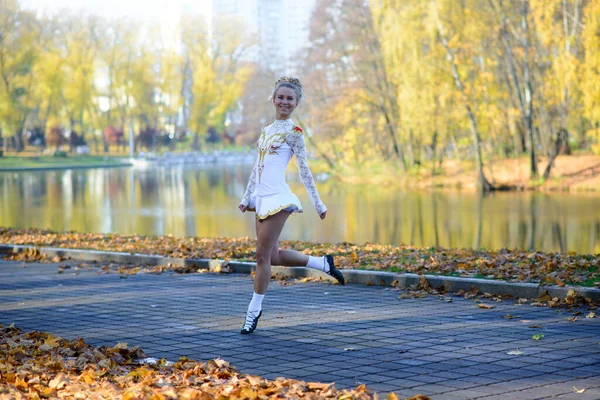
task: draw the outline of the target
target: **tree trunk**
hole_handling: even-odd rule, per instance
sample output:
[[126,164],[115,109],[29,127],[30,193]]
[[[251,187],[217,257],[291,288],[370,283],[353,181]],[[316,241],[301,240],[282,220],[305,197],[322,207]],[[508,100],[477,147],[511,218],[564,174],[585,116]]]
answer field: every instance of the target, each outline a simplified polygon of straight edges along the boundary
[[406,171],[406,164],[404,155],[402,150],[398,144],[396,136],[396,131],[392,125],[392,122],[388,114],[387,110],[383,110],[386,123],[386,129],[392,141],[394,153],[403,172]]
[[552,153],[550,157],[547,165],[543,174],[543,179],[546,180],[548,179],[555,160],[559,153],[563,143],[567,143],[568,139],[568,133],[565,128],[561,128],[558,133],[556,139]]
[[462,96],[465,108],[468,116],[470,129],[473,139],[477,161],[478,175],[477,188],[485,193],[495,189],[487,179],[483,170],[483,164],[481,150],[480,136],[477,127],[476,120],[470,105],[461,79],[458,70],[453,53],[449,46],[448,40],[440,18],[435,7],[435,0],[432,0],[436,14],[438,30],[442,44],[446,50],[447,58],[450,63],[455,84]]
[[463,159],[462,157],[463,155],[459,150],[458,142],[455,134],[453,133],[450,134],[451,143],[453,148],[454,156],[458,161],[462,161]]
[[416,159],[415,155],[415,151],[413,131],[411,128],[409,131],[409,141],[408,145],[409,157],[409,164],[412,168],[415,164]]
[[373,32],[374,21],[372,19],[372,14],[368,12],[369,16],[366,20],[357,16],[353,23],[358,23],[362,22],[362,30],[367,36],[362,42],[365,47],[374,58],[370,59],[369,63],[371,67],[370,71],[366,74],[359,74],[363,79],[363,84],[367,90],[369,87],[369,79],[375,77],[373,82],[377,87],[377,96],[383,101],[379,108],[383,113],[386,121],[386,130],[391,140],[394,154],[402,171],[406,172],[406,161],[403,149],[398,142],[397,128],[400,117],[400,110],[397,101],[397,89],[390,81],[387,75],[386,67],[381,55],[381,47],[377,36],[368,36],[368,32]]
[[[522,0],[521,15],[521,23],[522,33],[521,42],[524,51],[523,74],[523,92],[518,77],[518,76],[507,25],[507,19],[506,15],[502,9],[502,2],[499,1],[498,9],[501,15],[502,31],[502,37],[505,47],[508,60],[508,65],[510,74],[518,100],[523,128],[528,136],[529,142],[528,150],[530,158],[530,178],[533,179],[537,178],[538,174],[537,164],[535,154],[534,128],[533,119],[533,94],[529,55],[529,29],[527,17],[529,6],[528,0]],[[521,131],[521,142],[524,142],[524,136]],[[494,2],[490,0],[492,7],[496,9]]]
[[487,192],[495,190],[495,189],[487,179],[483,170],[483,163],[482,159],[481,150],[480,137],[478,132],[474,115],[469,104],[465,104],[465,105],[469,119],[469,123],[474,142],[477,159],[478,177],[478,181],[477,185],[478,189],[483,192]]
[[525,58],[524,63],[525,98],[526,104],[526,112],[525,116],[526,126],[529,138],[530,173],[530,179],[536,179],[538,176],[538,171],[535,150],[534,130],[533,121],[533,95],[532,82],[530,74],[529,46],[529,36],[527,15],[529,10],[529,5],[528,0],[522,0],[521,17],[522,17],[521,21],[523,32],[523,45]]

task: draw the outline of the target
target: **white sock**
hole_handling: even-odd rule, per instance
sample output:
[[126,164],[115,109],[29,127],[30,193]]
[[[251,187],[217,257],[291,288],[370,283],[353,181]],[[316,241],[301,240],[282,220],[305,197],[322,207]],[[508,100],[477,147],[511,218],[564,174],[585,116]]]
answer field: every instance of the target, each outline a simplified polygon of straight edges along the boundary
[[252,299],[248,307],[248,311],[251,311],[257,313],[261,311],[262,309],[262,302],[265,295],[258,294],[254,292],[253,295]]
[[330,269],[326,259],[325,256],[318,257],[310,256],[307,264],[306,267],[309,268],[315,269],[324,272],[328,273]]

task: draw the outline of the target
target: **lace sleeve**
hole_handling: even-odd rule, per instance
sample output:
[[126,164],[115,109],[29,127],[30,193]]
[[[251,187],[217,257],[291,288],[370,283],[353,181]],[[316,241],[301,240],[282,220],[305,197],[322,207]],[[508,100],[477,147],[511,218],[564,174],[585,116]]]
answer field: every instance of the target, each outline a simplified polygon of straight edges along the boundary
[[256,180],[258,165],[258,158],[257,158],[248,182],[246,190],[244,194],[240,203],[241,205],[248,206],[250,202],[251,197],[254,192],[256,184]]
[[286,137],[286,141],[293,151],[296,158],[296,160],[300,177],[308,193],[310,199],[317,212],[319,215],[328,210],[327,208],[323,203],[320,198],[311,172],[306,159],[306,148],[303,134],[298,132],[291,132]]

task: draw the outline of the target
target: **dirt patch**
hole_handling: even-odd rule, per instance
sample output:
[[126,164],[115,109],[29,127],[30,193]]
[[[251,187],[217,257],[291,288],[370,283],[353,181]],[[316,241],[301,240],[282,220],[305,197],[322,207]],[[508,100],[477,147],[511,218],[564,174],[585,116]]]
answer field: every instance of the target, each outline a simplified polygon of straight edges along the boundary
[[[600,191],[600,156],[594,155],[572,155],[570,156],[558,156],[552,169],[549,179],[544,182],[540,180],[534,181],[529,180],[529,159],[525,157],[517,159],[487,161],[483,168],[488,180],[496,187],[504,187],[514,190],[555,190]],[[419,188],[446,187],[452,187],[470,190],[476,190],[477,172],[475,168],[475,163],[470,164],[460,163],[450,160],[443,164],[445,174],[437,176],[423,176],[416,182],[408,182],[407,186]],[[538,163],[539,174],[542,175],[547,164],[547,158],[541,158]]]

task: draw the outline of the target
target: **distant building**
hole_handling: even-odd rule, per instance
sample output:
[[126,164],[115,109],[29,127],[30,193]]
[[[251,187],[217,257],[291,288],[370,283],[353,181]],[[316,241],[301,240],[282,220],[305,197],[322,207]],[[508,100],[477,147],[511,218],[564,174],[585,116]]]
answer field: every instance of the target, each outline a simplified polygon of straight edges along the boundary
[[248,35],[258,36],[258,45],[247,53],[247,58],[271,69],[278,74],[295,74],[297,68],[296,55],[298,51],[309,45],[309,22],[316,0],[212,0],[212,17],[213,33],[215,23],[223,17],[231,17],[243,19],[248,28]]

